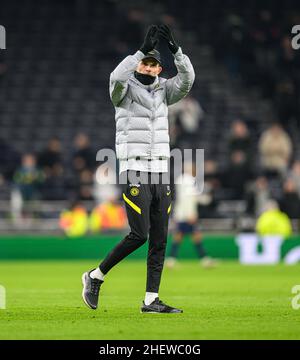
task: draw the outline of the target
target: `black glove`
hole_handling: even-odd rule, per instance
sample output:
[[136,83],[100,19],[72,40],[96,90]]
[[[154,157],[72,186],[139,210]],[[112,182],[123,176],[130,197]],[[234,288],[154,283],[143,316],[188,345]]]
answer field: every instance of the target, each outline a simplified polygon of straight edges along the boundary
[[174,40],[172,33],[168,26],[164,25],[160,25],[159,28],[159,33],[160,37],[164,38],[167,42],[167,44],[171,52],[174,54],[178,51],[179,47]]
[[151,25],[148,29],[148,30],[145,37],[144,42],[140,48],[140,52],[141,50],[145,55],[150,51],[154,49],[158,42],[158,27],[155,25]]

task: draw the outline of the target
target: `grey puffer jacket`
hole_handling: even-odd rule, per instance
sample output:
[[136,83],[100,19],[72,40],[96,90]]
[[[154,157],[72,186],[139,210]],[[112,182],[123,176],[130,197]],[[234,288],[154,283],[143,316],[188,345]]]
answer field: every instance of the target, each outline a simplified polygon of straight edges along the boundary
[[143,85],[134,77],[134,73],[140,60],[145,56],[141,51],[137,51],[134,55],[127,56],[115,69],[110,76],[110,95],[112,102],[115,107],[116,131],[116,148],[117,158],[121,159],[138,158],[145,159],[170,158],[168,122],[168,105],[172,105],[187,95],[193,84],[195,77],[194,69],[188,57],[182,53],[181,47],[174,56],[178,74],[174,77],[168,80],[157,76],[153,84],[149,85]]

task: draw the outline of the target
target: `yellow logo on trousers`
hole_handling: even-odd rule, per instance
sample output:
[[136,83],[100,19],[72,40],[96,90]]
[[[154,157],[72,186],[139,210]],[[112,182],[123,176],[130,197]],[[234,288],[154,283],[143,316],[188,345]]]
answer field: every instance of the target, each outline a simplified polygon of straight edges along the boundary
[[139,195],[139,189],[136,187],[132,187],[130,190],[130,194],[133,196],[135,196]]

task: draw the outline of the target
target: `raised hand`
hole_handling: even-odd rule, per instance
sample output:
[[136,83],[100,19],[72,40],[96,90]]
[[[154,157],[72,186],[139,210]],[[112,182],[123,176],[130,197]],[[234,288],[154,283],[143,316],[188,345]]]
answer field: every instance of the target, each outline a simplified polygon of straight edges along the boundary
[[159,31],[159,36],[165,40],[166,40],[168,46],[171,52],[174,54],[178,51],[179,47],[176,43],[173,36],[171,31],[167,25],[160,25],[159,28],[158,33]]
[[140,49],[145,55],[150,51],[154,49],[158,42],[158,27],[155,25],[151,25],[148,29],[144,39],[144,41]]

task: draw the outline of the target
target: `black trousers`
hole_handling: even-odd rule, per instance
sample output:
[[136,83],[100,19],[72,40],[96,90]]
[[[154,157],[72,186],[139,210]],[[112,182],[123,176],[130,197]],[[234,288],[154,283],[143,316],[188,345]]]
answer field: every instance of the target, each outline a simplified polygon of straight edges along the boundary
[[[133,181],[128,180],[126,184],[122,185],[123,194],[123,199],[125,203],[128,220],[130,228],[130,232],[121,242],[116,245],[99,266],[100,270],[105,274],[115,265],[146,242],[149,235],[149,241],[147,261],[147,276],[146,291],[158,293],[164,261],[167,241],[169,215],[171,208],[171,193],[170,186],[163,177],[161,173],[152,173],[134,172],[138,176],[141,175],[141,181]],[[126,173],[122,173],[122,176],[130,176],[131,170]]]

